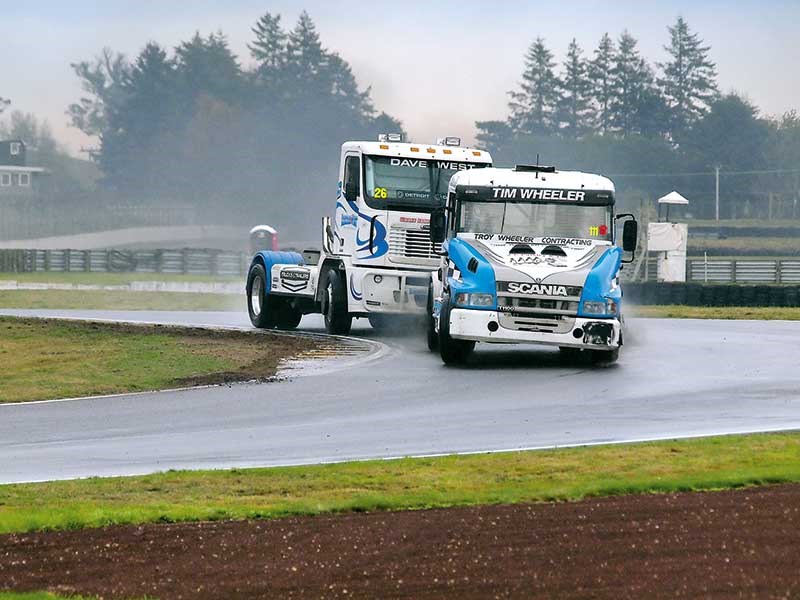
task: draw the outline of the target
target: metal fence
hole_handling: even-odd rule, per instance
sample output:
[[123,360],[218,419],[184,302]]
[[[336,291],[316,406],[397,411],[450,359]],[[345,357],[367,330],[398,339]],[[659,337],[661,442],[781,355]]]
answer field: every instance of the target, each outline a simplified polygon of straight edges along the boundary
[[0,272],[119,272],[180,274],[234,276],[244,276],[249,266],[250,257],[242,252],[228,252],[209,249],[158,250],[67,250],[0,250]]
[[[688,282],[699,283],[754,283],[777,284],[800,284],[800,258],[773,258],[751,257],[734,258],[700,257],[688,257],[686,268],[686,277]],[[657,258],[649,257],[646,266],[646,272],[645,281],[657,281]]]

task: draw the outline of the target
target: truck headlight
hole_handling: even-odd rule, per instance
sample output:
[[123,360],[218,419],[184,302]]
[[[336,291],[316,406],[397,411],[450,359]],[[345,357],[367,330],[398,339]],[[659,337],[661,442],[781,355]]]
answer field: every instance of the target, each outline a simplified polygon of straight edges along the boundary
[[587,314],[600,315],[606,315],[606,306],[605,302],[587,301],[583,303],[583,312]]
[[458,293],[455,297],[455,305],[467,306],[490,307],[494,305],[494,295],[485,293]]
[[587,301],[583,302],[583,307],[582,312],[586,314],[602,316],[616,316],[618,313],[618,305],[616,301],[612,299],[606,299],[606,302]]

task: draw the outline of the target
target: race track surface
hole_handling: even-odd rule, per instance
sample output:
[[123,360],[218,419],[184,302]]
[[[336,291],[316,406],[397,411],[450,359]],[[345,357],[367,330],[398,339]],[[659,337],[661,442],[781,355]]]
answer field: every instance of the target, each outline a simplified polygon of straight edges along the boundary
[[[380,337],[367,326],[355,328],[353,333],[383,342],[387,347],[371,360],[276,383],[234,385],[191,390],[19,405],[0,405],[0,483],[145,473],[170,469],[220,468],[299,464],[357,459],[530,448],[800,428],[800,371],[797,367],[800,322],[631,319],[619,364],[596,369],[563,362],[557,350],[532,346],[479,345],[468,367],[445,368],[437,355],[428,353],[422,334],[406,337]],[[235,313],[166,313],[90,311],[5,311],[1,314],[41,315],[221,326],[249,327],[246,315]],[[319,317],[306,317],[300,327],[313,332],[321,330]]]

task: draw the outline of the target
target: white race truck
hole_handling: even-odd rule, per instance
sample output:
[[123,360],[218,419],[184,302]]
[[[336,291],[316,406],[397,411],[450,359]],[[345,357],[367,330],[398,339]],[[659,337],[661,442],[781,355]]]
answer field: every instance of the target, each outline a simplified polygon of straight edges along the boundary
[[342,147],[334,218],[323,218],[322,249],[297,252],[263,251],[254,255],[247,278],[248,309],[251,321],[258,328],[295,329],[304,314],[323,313],[327,332],[334,334],[348,334],[354,317],[368,317],[372,326],[379,327],[392,315],[425,315],[430,281],[430,272],[438,263],[438,256],[430,240],[429,227],[431,211],[443,206],[450,178],[457,172],[491,166],[491,156],[485,151],[461,147],[459,138],[444,138],[434,145],[404,143],[399,134],[382,134],[376,142],[360,141],[346,142]]
[[[440,268],[433,274],[429,302],[428,346],[432,350],[438,349],[445,364],[464,362],[478,342],[547,344],[560,347],[565,353],[583,355],[598,363],[615,362],[623,341],[619,272],[623,259],[623,252],[635,252],[638,226],[633,214],[614,214],[615,188],[609,178],[580,172],[557,171],[554,167],[518,166],[514,169],[490,168],[453,175],[446,206],[431,213],[431,240],[442,248]],[[616,222],[623,218],[622,247],[615,245]]]

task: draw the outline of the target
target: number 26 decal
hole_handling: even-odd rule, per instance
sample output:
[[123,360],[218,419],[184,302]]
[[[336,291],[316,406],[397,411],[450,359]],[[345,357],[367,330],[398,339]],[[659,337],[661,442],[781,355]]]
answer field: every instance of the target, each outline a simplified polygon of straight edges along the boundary
[[385,199],[388,197],[388,193],[386,188],[380,187],[376,187],[374,190],[373,197],[377,199]]

